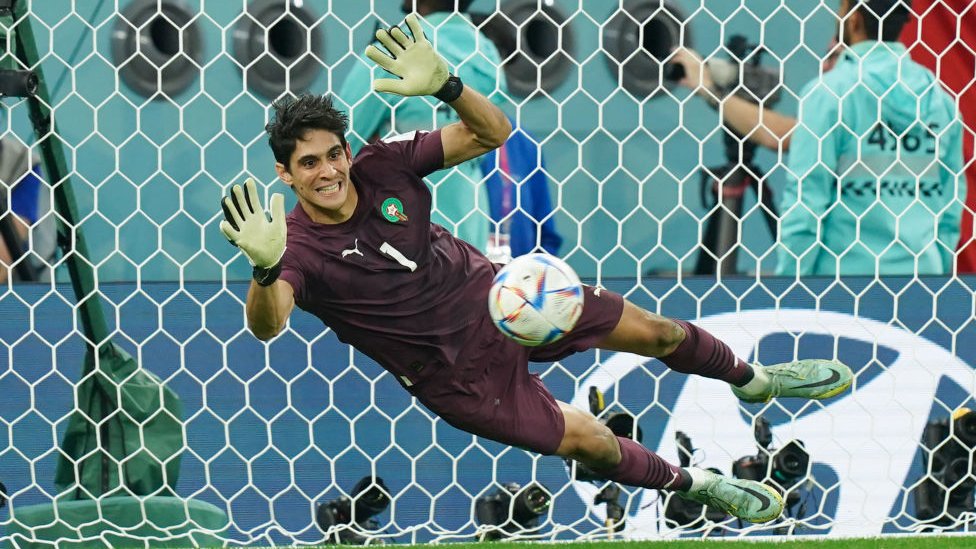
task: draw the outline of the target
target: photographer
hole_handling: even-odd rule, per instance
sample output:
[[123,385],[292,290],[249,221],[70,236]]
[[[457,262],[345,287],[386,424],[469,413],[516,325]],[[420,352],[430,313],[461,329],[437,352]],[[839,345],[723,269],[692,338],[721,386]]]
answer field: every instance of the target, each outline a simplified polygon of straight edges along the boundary
[[714,83],[710,68],[703,61],[697,52],[689,49],[680,49],[674,52],[671,62],[683,66],[683,76],[677,84],[687,87],[704,100],[713,108],[719,111],[723,119],[723,123],[738,134],[762,146],[775,150],[781,147],[786,151],[789,147],[790,136],[796,123],[796,119],[764,108],[754,102],[734,94],[725,95]]
[[834,68],[808,83],[800,94],[798,120],[766,110],[738,96],[721,97],[712,83],[710,70],[692,51],[677,51],[673,61],[682,65],[686,76],[680,81],[718,108],[725,126],[767,147],[789,149],[787,184],[781,197],[780,244],[777,273],[788,275],[877,275],[951,274],[966,186],[958,180],[962,162],[961,124],[955,104],[929,70],[911,60],[898,37],[910,14],[908,0],[842,0],[838,11],[840,43],[844,48]]

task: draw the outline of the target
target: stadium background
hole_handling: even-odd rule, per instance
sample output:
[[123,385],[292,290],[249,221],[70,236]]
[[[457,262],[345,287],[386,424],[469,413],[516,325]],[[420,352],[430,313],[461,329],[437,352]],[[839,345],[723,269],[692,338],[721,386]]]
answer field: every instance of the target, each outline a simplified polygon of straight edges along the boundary
[[[374,467],[397,497],[382,526],[398,542],[472,535],[471,502],[496,482],[538,480],[556,492],[548,534],[563,538],[600,533],[600,516],[570,484],[562,462],[475,440],[436,421],[411,402],[388,375],[302,314],[293,319],[292,330],[266,347],[244,331],[242,304],[248,267],[217,231],[216,204],[227,184],[251,175],[266,183],[273,182],[272,160],[261,131],[267,97],[243,79],[233,48],[244,4],[276,5],[272,2],[180,2],[195,17],[204,68],[183,91],[148,101],[121,78],[112,54],[119,15],[133,3],[55,1],[31,3],[60,133],[69,147],[72,183],[116,340],[171,386],[184,400],[187,444],[178,492],[222,507],[232,519],[227,538],[240,543],[313,542],[323,537],[311,521],[315,504],[337,496]],[[602,47],[602,29],[618,9],[639,9],[659,2],[511,2],[568,17],[560,41],[569,49],[565,78],[531,100],[514,96],[507,107],[544,145],[567,260],[586,278],[603,284],[662,314],[694,319],[729,312],[771,309],[834,311],[890,324],[942,346],[973,367],[973,279],[794,281],[762,277],[716,281],[644,274],[687,272],[696,258],[703,207],[698,198],[698,169],[725,162],[715,112],[683,91],[664,88],[651,98],[623,91]],[[78,378],[84,346],[75,321],[68,287],[23,284],[0,298],[0,355],[9,366],[0,375],[0,476],[13,497],[0,514],[0,541],[13,525],[7,509],[51,501],[55,448],[72,405],[72,383]],[[742,3],[670,2],[686,18],[685,35],[704,55],[718,50],[729,35],[741,33],[769,50],[764,63],[782,70],[785,96],[777,108],[795,113],[797,90],[815,75],[835,25],[835,2],[766,0]],[[388,24],[400,20],[399,0],[337,3],[296,2],[318,22],[321,62],[312,63],[309,89],[318,93],[335,89],[365,44],[378,16]],[[607,397],[638,415],[650,446],[666,450],[671,441],[660,439],[683,384],[651,365],[628,375]],[[843,341],[840,335],[800,337],[787,330],[762,340],[754,351],[764,360],[837,352],[866,374],[883,376],[904,350],[890,350],[880,341]],[[739,268],[745,273],[771,270],[772,244],[755,204],[747,203]],[[558,398],[572,399],[581,380],[608,359],[588,352],[542,370]],[[964,384],[940,381],[925,419],[943,416],[969,399]],[[910,500],[890,501],[886,531],[912,528]],[[775,193],[784,182],[782,158],[765,151],[757,157]],[[25,105],[11,101],[8,124],[27,144],[32,142]],[[808,533],[830,533],[835,503],[826,498]],[[917,455],[903,478],[890,479],[905,491],[919,479],[922,461]],[[836,494],[845,484],[821,463],[813,475]],[[491,11],[496,2],[476,0],[472,11]],[[913,356],[917,368],[943,368]],[[787,410],[779,422],[800,416],[799,410]],[[917,447],[919,433],[903,433]],[[547,40],[525,42],[545,49]]]

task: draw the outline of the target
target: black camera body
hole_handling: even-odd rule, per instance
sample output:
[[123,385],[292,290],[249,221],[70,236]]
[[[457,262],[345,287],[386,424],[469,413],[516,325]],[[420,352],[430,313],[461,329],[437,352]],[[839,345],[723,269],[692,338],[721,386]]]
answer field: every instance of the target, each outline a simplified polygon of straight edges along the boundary
[[755,419],[754,436],[760,449],[756,455],[741,457],[733,462],[732,473],[733,477],[761,482],[765,482],[768,478],[773,481],[773,487],[786,496],[785,503],[787,509],[792,509],[800,500],[800,494],[793,488],[810,475],[810,457],[801,440],[793,440],[778,449],[771,448],[772,436],[769,423],[763,416]]
[[331,501],[318,505],[316,511],[316,523],[321,530],[328,534],[331,529],[336,526],[349,525],[344,528],[335,528],[334,533],[328,536],[327,541],[343,544],[353,544],[364,545],[371,539],[364,533],[379,530],[379,523],[373,517],[382,512],[389,506],[390,500],[389,491],[382,479],[367,476],[359,480],[351,492],[351,497],[341,496]]
[[[750,44],[745,36],[737,34],[731,36],[724,46],[730,54],[731,59],[709,59],[707,63],[713,82],[722,98],[732,93],[753,102],[762,101],[766,107],[770,107],[780,100],[781,77],[778,71],[760,65],[762,49],[758,44]],[[681,80],[685,75],[684,66],[672,63],[665,72],[665,79],[672,81]]]
[[807,476],[809,468],[809,456],[801,441],[795,440],[778,449],[761,448],[755,456],[747,456],[740,458],[733,463],[732,470],[733,475],[737,478],[762,481],[768,477],[774,481],[782,491],[790,489]]
[[551,494],[545,487],[538,483],[533,482],[523,488],[518,482],[508,482],[495,491],[476,500],[475,505],[476,518],[479,524],[498,527],[488,530],[484,535],[483,540],[498,540],[514,534],[529,532],[538,528],[538,518],[547,512],[551,504]]
[[974,503],[974,490],[976,486],[976,465],[971,465],[971,457],[976,445],[976,412],[963,409],[951,419],[931,421],[924,427],[922,438],[923,447],[927,449],[923,454],[926,472],[923,478],[913,491],[916,520],[939,526],[952,526],[964,513],[976,510]]

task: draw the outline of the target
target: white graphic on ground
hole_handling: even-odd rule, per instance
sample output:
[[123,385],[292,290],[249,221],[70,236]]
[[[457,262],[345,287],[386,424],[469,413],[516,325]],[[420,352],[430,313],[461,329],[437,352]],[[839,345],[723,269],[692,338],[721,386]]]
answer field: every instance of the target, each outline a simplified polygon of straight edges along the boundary
[[[831,537],[879,535],[888,520],[890,511],[901,492],[935,399],[938,384],[943,375],[968,390],[974,386],[974,370],[941,346],[896,326],[840,313],[809,310],[786,309],[746,311],[709,316],[696,323],[727,343],[739,357],[750,357],[757,343],[768,335],[785,332],[842,337],[890,348],[899,355],[884,371],[855,390],[823,403],[811,403],[803,416],[789,423],[773,427],[774,447],[781,447],[794,438],[804,441],[813,461],[833,467],[840,479],[839,500]],[[674,440],[675,431],[683,431],[692,439],[702,466],[717,467],[729,475],[733,460],[757,452],[751,425],[741,417],[738,402],[724,383],[691,375],[680,392],[660,441],[644,441],[673,464],[679,462]],[[613,390],[616,382],[651,359],[627,353],[612,354],[601,367],[581,382],[572,404],[588,410],[587,391],[593,385],[604,391]],[[657,491],[645,490],[637,516],[628,517],[626,536],[634,538],[655,537],[669,533],[658,521],[659,506],[650,504],[657,496]],[[578,482],[573,485],[583,501],[592,502],[598,488],[589,483]],[[594,514],[602,519],[605,506],[593,507]]]

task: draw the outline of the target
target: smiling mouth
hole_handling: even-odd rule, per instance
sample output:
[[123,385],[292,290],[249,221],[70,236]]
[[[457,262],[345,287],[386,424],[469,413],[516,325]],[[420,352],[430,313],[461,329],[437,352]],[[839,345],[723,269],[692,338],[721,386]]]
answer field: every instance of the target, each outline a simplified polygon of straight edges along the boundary
[[340,187],[340,182],[336,182],[336,183],[321,187],[317,188],[316,192],[324,194],[332,194],[338,191]]

